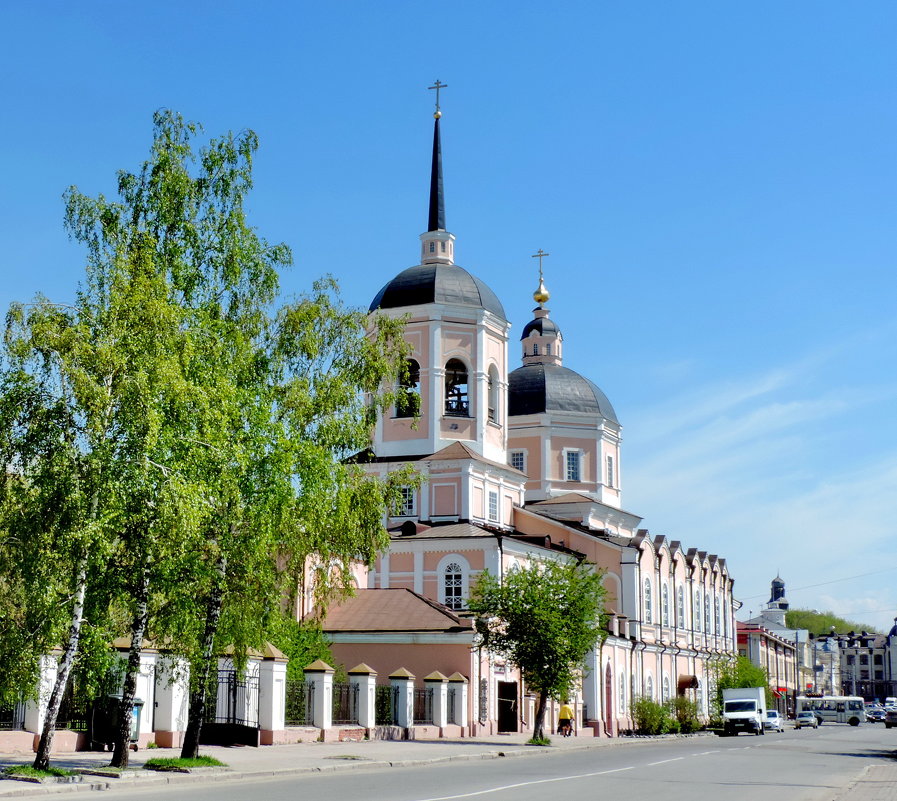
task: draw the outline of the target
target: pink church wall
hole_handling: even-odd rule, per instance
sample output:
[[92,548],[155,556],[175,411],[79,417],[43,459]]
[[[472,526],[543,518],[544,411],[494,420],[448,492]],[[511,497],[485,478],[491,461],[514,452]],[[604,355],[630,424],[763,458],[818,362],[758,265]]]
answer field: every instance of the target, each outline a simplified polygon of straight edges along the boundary
[[449,480],[442,479],[438,484],[431,479],[432,496],[431,515],[438,516],[456,516],[460,514],[461,481],[460,477]]
[[437,670],[448,676],[458,672],[468,678],[471,674],[472,654],[469,644],[446,644],[372,643],[335,643],[330,647],[335,660],[348,670],[363,661],[378,672],[377,684],[389,684],[389,674],[403,667],[416,676],[415,685],[422,687],[424,677]]

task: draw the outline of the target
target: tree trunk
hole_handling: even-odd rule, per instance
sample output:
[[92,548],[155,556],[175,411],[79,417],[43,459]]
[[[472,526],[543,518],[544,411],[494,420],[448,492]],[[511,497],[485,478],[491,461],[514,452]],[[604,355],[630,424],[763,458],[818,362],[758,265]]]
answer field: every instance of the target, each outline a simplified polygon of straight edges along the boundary
[[71,622],[68,636],[63,655],[58,665],[56,680],[47,707],[42,731],[33,765],[37,770],[47,770],[49,766],[50,754],[60,707],[70,676],[73,663],[77,653],[83,619],[84,606],[87,584],[87,557],[83,556],[78,564],[75,592],[73,601]]
[[533,740],[539,740],[546,739],[544,731],[544,722],[546,711],[548,695],[545,691],[540,691],[537,704],[535,715],[533,735]]
[[133,707],[140,664],[140,659],[143,640],[147,625],[149,613],[148,609],[149,569],[144,565],[135,594],[136,608],[132,624],[132,634],[127,666],[119,711],[119,716],[113,755],[110,766],[123,769],[128,766]]
[[197,757],[202,724],[205,713],[207,691],[210,672],[215,659],[214,644],[222,609],[223,592],[226,569],[226,559],[222,555],[216,565],[217,579],[214,583],[208,601],[205,627],[202,644],[199,669],[193,677],[188,717],[188,723],[180,756],[185,759]]

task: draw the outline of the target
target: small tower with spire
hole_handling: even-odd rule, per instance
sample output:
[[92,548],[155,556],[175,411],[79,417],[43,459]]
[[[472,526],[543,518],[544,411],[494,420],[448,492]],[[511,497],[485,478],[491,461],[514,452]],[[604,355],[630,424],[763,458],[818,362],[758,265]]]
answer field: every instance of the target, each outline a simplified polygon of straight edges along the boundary
[[439,101],[439,91],[448,86],[437,79],[434,85],[428,88],[436,91],[436,100],[434,116],[434,130],[429,205],[428,230],[420,235],[421,245],[421,264],[454,264],[454,248],[455,236],[446,230],[440,127],[441,111]]
[[539,259],[539,285],[532,297],[538,305],[534,310],[534,319],[524,327],[521,338],[523,350],[523,364],[552,364],[560,366],[562,362],[562,351],[563,339],[560,329],[549,317],[549,311],[545,306],[551,296],[544,283],[543,258],[550,255],[541,249],[531,257]]

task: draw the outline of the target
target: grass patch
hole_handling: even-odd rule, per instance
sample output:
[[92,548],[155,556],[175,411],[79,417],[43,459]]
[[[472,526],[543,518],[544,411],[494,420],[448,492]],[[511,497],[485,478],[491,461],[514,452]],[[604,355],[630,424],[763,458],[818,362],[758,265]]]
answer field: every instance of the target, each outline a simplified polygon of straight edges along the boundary
[[143,768],[154,770],[181,770],[193,768],[210,767],[227,767],[227,765],[214,757],[206,756],[199,756],[195,758],[153,758],[146,761]]
[[526,741],[526,745],[543,746],[550,746],[551,742],[550,738],[544,737],[538,738],[534,737]]
[[74,776],[75,772],[67,769],[51,767],[45,770],[36,769],[30,765],[15,765],[7,767],[3,771],[3,775],[16,776],[41,779],[44,778]]

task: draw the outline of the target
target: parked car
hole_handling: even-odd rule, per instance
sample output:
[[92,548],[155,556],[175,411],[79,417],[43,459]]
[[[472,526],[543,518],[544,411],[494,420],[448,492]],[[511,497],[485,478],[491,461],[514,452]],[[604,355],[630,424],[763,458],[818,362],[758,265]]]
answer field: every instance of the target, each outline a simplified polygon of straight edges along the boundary
[[777,710],[767,710],[765,719],[764,720],[764,729],[773,731],[784,732],[784,720]]
[[892,727],[897,726],[897,708],[889,708],[885,714],[884,722],[886,727],[890,729]]
[[798,714],[795,720],[794,727],[798,729],[806,727],[810,727],[815,729],[818,728],[819,722],[815,714],[811,711],[803,711]]

